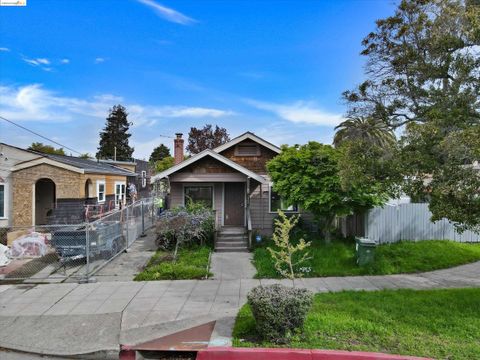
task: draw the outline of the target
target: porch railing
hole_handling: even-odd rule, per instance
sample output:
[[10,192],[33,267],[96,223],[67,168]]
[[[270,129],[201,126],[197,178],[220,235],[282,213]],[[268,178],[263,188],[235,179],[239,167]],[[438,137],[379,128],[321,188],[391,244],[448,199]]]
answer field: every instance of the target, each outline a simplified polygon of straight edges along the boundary
[[253,235],[252,226],[251,215],[249,206],[248,205],[246,209],[247,225],[248,243],[249,250],[251,248],[252,244],[252,233]]

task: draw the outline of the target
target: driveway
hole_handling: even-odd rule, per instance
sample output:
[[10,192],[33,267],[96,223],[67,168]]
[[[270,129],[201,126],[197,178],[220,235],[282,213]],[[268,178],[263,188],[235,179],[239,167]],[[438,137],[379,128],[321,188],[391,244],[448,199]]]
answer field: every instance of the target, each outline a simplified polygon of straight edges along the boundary
[[157,248],[155,244],[155,229],[146,230],[146,236],[138,238],[131,246],[128,251],[118,256],[94,275],[95,280],[101,282],[124,281],[132,281],[137,274],[142,271],[145,266],[153,255]]

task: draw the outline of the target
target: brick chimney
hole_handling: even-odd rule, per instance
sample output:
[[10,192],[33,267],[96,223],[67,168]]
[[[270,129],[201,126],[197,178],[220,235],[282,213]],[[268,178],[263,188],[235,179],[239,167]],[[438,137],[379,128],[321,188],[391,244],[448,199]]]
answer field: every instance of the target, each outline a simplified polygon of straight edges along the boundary
[[174,161],[175,165],[183,161],[184,159],[184,140],[182,137],[183,133],[175,133],[176,137],[174,140]]

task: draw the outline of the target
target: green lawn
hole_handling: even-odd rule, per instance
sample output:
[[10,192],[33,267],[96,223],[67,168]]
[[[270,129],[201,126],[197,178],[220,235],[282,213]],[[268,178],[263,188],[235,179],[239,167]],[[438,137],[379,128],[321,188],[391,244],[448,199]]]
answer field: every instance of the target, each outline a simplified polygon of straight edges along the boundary
[[206,245],[201,247],[197,247],[181,248],[178,252],[178,259],[174,263],[171,253],[159,250],[155,254],[150,260],[145,269],[135,277],[135,281],[166,280],[201,279],[207,275],[211,275],[207,270],[207,266],[211,249]]
[[[430,240],[432,241],[402,242],[391,244],[379,245],[376,250],[376,258],[374,264],[363,267],[357,266],[355,262],[355,246],[354,242],[335,241],[330,244],[325,244],[319,241],[314,241],[308,251],[312,259],[300,266],[304,268],[310,268],[310,272],[304,273],[304,277],[339,276],[374,274],[387,274],[410,273],[427,271],[455,266],[480,260],[480,244],[469,244],[450,241]],[[271,256],[266,247],[259,247],[254,250],[254,264],[257,270],[256,278],[278,278],[279,274],[274,267]]]
[[[437,359],[480,359],[480,289],[449,289],[424,291],[404,290],[388,290],[372,292],[357,292],[325,293],[316,295],[313,306],[307,317],[304,332],[295,336],[287,346],[297,348],[313,348],[383,352],[395,354],[431,357]],[[233,332],[233,345],[239,347],[272,347],[272,344],[259,341],[254,326],[254,319],[247,304],[238,313]]]

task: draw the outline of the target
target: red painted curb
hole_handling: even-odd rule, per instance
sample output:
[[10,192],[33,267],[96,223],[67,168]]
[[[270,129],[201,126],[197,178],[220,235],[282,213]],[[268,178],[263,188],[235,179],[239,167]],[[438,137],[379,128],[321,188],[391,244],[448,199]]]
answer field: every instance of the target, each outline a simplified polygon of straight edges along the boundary
[[136,351],[131,349],[130,348],[130,347],[125,345],[121,345],[119,355],[119,360],[136,360]]
[[212,347],[204,350],[199,350],[197,354],[197,360],[265,360],[269,359],[280,360],[432,360],[432,359],[417,357],[367,352],[357,352],[330,350],[287,349],[285,348],[240,348],[218,347]]

